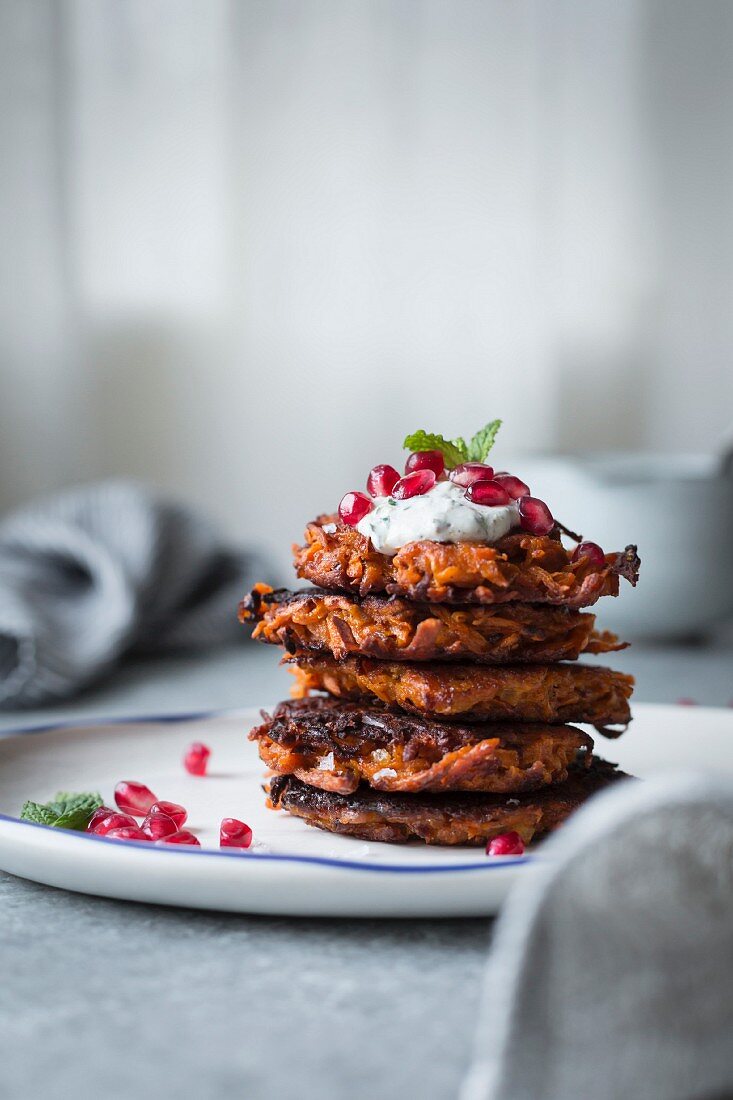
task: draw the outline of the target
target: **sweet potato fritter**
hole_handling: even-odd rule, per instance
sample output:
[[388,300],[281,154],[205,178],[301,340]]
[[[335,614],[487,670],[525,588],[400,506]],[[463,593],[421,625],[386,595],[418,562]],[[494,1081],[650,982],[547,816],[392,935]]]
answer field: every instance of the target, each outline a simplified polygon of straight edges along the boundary
[[495,606],[412,603],[400,598],[338,594],[312,588],[295,592],[259,584],[240,604],[240,620],[257,622],[252,636],[265,642],[283,646],[291,654],[309,651],[329,652],[338,660],[355,653],[383,660],[427,661],[440,660],[465,660],[490,664],[575,660],[581,652],[597,654],[626,648],[612,633],[594,631],[595,616],[569,608],[520,604]]
[[382,592],[428,603],[464,603],[494,604],[515,601],[556,604],[574,608],[593,605],[603,595],[618,595],[619,576],[624,576],[634,585],[637,580],[639,565],[636,547],[630,546],[621,554],[606,554],[606,564],[599,569],[587,556],[573,562],[558,537],[535,536],[522,532],[509,533],[494,545],[467,542],[452,544],[418,540],[400,548],[393,557],[376,552],[370,540],[332,516],[321,516],[306,528],[304,546],[293,546],[296,573],[319,587],[352,591],[362,595]]
[[353,793],[363,781],[382,791],[481,791],[497,793],[525,792],[567,779],[568,768],[581,756],[589,764],[594,741],[586,734],[570,726],[522,723],[458,725],[417,718],[376,706],[367,707],[320,698],[279,703],[271,716],[263,713],[264,723],[251,731],[249,738],[259,742],[260,757],[277,774],[293,774],[305,783],[343,794]]
[[[463,664],[410,664],[350,657],[339,663],[329,656],[304,655],[295,659],[297,682],[292,693],[295,698],[306,696],[312,691],[324,691],[339,698],[372,703],[376,700],[421,715],[464,721],[587,722],[608,736],[617,737],[630,720],[629,703],[635,680],[630,676],[603,668],[569,664],[494,666]],[[622,726],[621,730],[611,731],[610,726]]]
[[514,830],[528,843],[562,824],[572,812],[597,791],[627,776],[608,763],[595,759],[590,767],[574,769],[566,782],[519,798],[508,798],[504,795],[471,793],[441,795],[382,793],[364,787],[348,796],[307,785],[292,776],[277,777],[271,781],[269,795],[271,807],[285,810],[315,827],[372,841],[400,843],[418,839],[428,844],[482,846],[499,834]]

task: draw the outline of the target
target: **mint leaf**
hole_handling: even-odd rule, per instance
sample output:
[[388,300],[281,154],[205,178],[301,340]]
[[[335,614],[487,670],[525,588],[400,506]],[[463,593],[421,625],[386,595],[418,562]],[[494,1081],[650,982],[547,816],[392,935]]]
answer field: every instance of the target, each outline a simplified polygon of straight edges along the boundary
[[467,448],[467,460],[475,462],[484,462],[493,446],[495,439],[502,422],[499,418],[487,424],[474,435]]
[[79,831],[85,831],[94,811],[94,810],[75,809],[59,816],[53,824],[57,828]]
[[55,823],[55,827],[84,831],[94,811],[103,805],[103,801],[98,793],[69,794],[68,792],[58,792],[52,807],[57,810],[59,815]]
[[21,820],[24,820],[59,828],[83,831],[95,810],[104,804],[101,796],[95,792],[74,793],[61,791],[57,793],[55,799],[43,804],[27,801],[21,810]]
[[53,825],[58,818],[58,814],[48,806],[30,801],[26,801],[23,806],[20,817],[23,820],[45,825]]
[[438,434],[428,433],[423,430],[419,430],[407,436],[402,444],[404,448],[414,452],[433,450],[439,450],[443,455],[446,467],[450,469],[466,461],[465,442],[461,439],[451,441]]

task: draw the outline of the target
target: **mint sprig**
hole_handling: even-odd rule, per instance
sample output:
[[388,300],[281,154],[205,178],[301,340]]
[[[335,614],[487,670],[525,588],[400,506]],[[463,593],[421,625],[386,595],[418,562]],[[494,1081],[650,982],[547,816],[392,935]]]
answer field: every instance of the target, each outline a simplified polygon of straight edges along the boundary
[[451,469],[465,461],[464,444],[463,440],[458,439],[454,441],[447,440],[442,436],[420,430],[404,438],[403,447],[413,452],[433,450],[439,450],[443,455],[446,467]]
[[94,811],[104,804],[101,796],[95,792],[76,793],[62,791],[57,793],[54,799],[46,803],[25,801],[20,816],[22,820],[59,828],[84,831]]
[[446,468],[451,469],[465,462],[484,462],[493,446],[498,431],[502,423],[499,418],[487,424],[476,433],[467,444],[462,437],[447,441],[442,435],[419,430],[405,437],[403,447],[411,451],[439,450],[443,456]]

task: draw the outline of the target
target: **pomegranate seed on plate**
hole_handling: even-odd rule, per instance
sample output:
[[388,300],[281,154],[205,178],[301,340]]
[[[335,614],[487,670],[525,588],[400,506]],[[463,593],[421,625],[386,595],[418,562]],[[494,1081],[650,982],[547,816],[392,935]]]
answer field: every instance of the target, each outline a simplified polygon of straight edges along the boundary
[[424,494],[434,487],[437,479],[435,474],[432,470],[420,469],[404,476],[393,486],[392,497],[399,500],[411,498],[415,496]]
[[107,809],[106,812],[98,816],[99,811],[95,812],[87,827],[87,831],[100,835],[106,835],[110,830],[125,827],[138,827],[134,817],[129,814]]
[[204,743],[196,742],[191,744],[185,754],[183,762],[186,770],[189,774],[197,776],[205,776],[211,751]]
[[372,468],[367,479],[367,491],[374,497],[389,496],[394,486],[401,476],[396,469],[390,465],[386,464],[379,464]]
[[176,823],[176,828],[180,828],[185,822],[187,818],[187,810],[181,805],[167,801],[157,801],[149,810],[150,815],[162,814],[172,819]]
[[531,496],[524,496],[519,501],[520,524],[525,531],[537,535],[546,535],[551,531],[554,525],[554,520],[548,507],[544,502]]
[[480,480],[472,483],[466,490],[465,497],[474,504],[489,506],[497,506],[511,504],[511,498],[506,490],[494,481],[488,480]]
[[178,844],[185,845],[200,846],[200,842],[194,834],[187,830],[180,830],[159,840],[158,843],[165,844]]
[[589,559],[592,564],[598,567],[603,567],[605,564],[605,556],[601,547],[597,544],[593,542],[580,542],[572,554],[571,561],[576,562],[583,558]]
[[529,487],[525,483],[515,476],[508,474],[497,474],[494,478],[495,483],[501,485],[506,491],[512,499],[517,500],[524,496],[529,495],[530,491]]
[[121,811],[143,818],[157,800],[156,796],[146,785],[136,781],[121,781],[116,785],[114,795],[116,803]]
[[94,811],[87,825],[86,830],[88,832],[96,832],[96,826],[105,818],[118,812],[112,808],[106,806],[102,806]]
[[223,847],[249,848],[252,841],[252,829],[242,821],[234,818],[225,818],[221,820],[220,831],[220,846]]
[[356,491],[345,494],[340,503],[338,509],[339,516],[344,524],[351,526],[356,526],[361,519],[372,510],[374,506],[372,501],[363,493]]
[[150,812],[143,821],[140,827],[146,838],[155,841],[171,835],[178,831],[178,825],[174,820],[161,812],[154,813]]
[[150,838],[137,826],[124,826],[112,829],[103,835],[108,839],[143,841],[149,841]]
[[520,835],[516,831],[511,831],[496,836],[487,843],[486,850],[486,855],[495,856],[520,855],[524,853],[525,849],[525,845]]
[[429,450],[427,451],[415,452],[409,455],[405,465],[405,473],[408,474],[420,470],[427,470],[431,471],[438,477],[444,472],[444,459],[442,453],[438,450]]
[[479,462],[468,462],[459,465],[449,472],[449,476],[450,480],[460,487],[468,488],[473,483],[480,480],[485,480],[489,481],[493,479],[495,475],[492,467]]

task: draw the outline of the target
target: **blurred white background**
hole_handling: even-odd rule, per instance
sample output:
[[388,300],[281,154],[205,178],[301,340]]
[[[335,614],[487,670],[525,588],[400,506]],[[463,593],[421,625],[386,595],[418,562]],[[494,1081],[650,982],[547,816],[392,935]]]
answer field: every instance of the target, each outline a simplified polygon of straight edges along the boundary
[[416,427],[466,435],[496,415],[506,420],[496,459],[520,452],[573,452],[590,448],[711,451],[719,446],[733,410],[733,127],[733,5],[727,0],[480,0],[1,0],[0,228],[3,250],[0,295],[0,508],[72,482],[119,474],[144,478],[208,508],[236,536],[258,537],[283,567],[303,522],[361,483],[373,462],[398,460],[402,435]]

